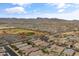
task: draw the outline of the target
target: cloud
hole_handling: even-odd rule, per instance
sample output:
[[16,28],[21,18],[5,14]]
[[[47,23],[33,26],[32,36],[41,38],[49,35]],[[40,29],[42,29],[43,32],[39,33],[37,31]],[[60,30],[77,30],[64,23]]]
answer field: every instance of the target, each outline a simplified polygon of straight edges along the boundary
[[56,12],[63,12],[65,9],[66,8],[68,7],[66,3],[48,3],[48,6],[57,6],[55,7],[59,10]]
[[22,13],[26,13],[23,7],[11,7],[13,8],[9,8],[5,9],[5,12],[9,14],[13,14],[16,13],[21,14]]
[[56,4],[57,6],[58,12],[64,12],[64,10],[70,6],[72,5],[65,3],[60,3]]
[[39,13],[38,15],[38,13],[26,15],[25,17],[29,18],[32,17],[30,18],[41,17],[45,18],[43,17],[52,18],[57,18],[69,20],[75,20],[73,19],[79,20],[79,10],[76,10],[73,12],[68,13],[70,12],[67,13]]
[[33,3],[12,3],[13,5],[24,6],[28,6],[32,4]]
[[41,17],[46,18],[44,17],[51,18],[58,18],[68,20],[75,20],[73,19],[79,20],[79,10],[76,10],[73,12],[68,13],[70,12],[67,13],[39,13],[35,12],[37,13],[33,13],[27,14],[27,13],[24,15],[19,15],[16,17],[21,18],[19,17],[24,18],[32,18]]
[[73,3],[71,2],[75,3],[79,3],[79,1],[77,0],[19,0],[21,1],[17,0],[1,0],[1,2],[6,3],[6,2],[10,3],[14,2],[17,3],[15,2],[20,3]]
[[24,6],[26,4],[24,3],[12,3],[13,5]]
[[[26,17],[30,18],[30,17],[34,18],[32,17],[43,17],[54,18],[67,19],[71,19],[69,20],[74,19],[79,19],[79,13],[78,15],[79,11],[79,8],[74,10],[72,11],[74,12],[68,12],[66,13],[64,12],[66,7],[67,9],[70,5],[70,8],[72,6],[77,7],[73,4],[69,4],[63,3],[65,4],[60,3],[62,4],[58,3],[54,3],[52,4],[51,2],[51,6],[54,5],[56,5],[56,8],[58,8],[58,12],[57,10],[58,13],[41,13],[36,10],[33,11],[33,15],[32,12],[30,15],[29,13],[21,16],[25,18]],[[26,10],[25,12],[24,7],[21,6],[17,7],[9,8],[5,9],[6,12],[10,14],[19,13],[19,14],[22,13],[26,13]],[[77,8],[79,6],[78,4]],[[18,16],[19,18],[19,15]]]
[[53,6],[55,5],[58,9],[62,8],[66,8],[70,6],[70,4],[68,3],[49,3],[46,5]]
[[70,20],[76,19],[79,20],[79,9],[72,12],[68,13],[57,13],[53,14],[49,14],[48,13],[49,17],[54,17],[58,18],[62,19],[60,18]]
[[67,4],[63,3],[59,3],[55,5],[57,5],[57,8],[65,8],[65,5]]
[[[72,3],[60,3],[56,4],[58,6],[56,7],[60,9],[61,8],[67,8],[72,5],[70,4]],[[73,4],[74,4],[74,3],[73,2]]]
[[64,9],[59,9],[58,12],[64,12]]

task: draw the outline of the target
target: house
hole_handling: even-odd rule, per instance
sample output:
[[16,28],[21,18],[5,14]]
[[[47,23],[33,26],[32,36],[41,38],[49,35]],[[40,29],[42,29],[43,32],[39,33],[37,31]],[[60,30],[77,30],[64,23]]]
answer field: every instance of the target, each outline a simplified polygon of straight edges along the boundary
[[26,45],[28,46],[24,46],[20,48],[19,47],[18,53],[22,54],[20,55],[25,55],[27,52],[27,54],[31,51],[29,49],[33,47],[30,45]]
[[28,56],[28,54],[36,51],[40,49],[36,47],[31,47],[33,48],[29,48],[24,50],[26,56],[27,54]]
[[6,51],[4,47],[0,47],[0,56],[8,56],[9,55]]
[[46,42],[39,39],[32,42],[37,46],[48,46],[50,44]]
[[78,51],[79,51],[79,43],[75,43],[77,44],[74,44],[73,48]]
[[0,53],[0,56],[5,56],[7,54],[5,53]]
[[0,47],[0,53],[6,52],[5,51],[4,47]]
[[79,52],[77,52],[73,55],[75,56],[79,56]]
[[74,56],[72,55],[76,52],[72,49],[65,49],[61,55],[64,56]]
[[64,38],[59,38],[56,43],[58,45],[63,46],[67,44],[65,43],[69,42]]
[[53,43],[54,43],[55,37],[54,38],[51,34],[51,36],[49,36],[48,42]]
[[47,55],[50,56],[57,56],[60,55],[56,52],[51,52]]
[[57,52],[59,54],[63,51],[65,47],[62,47],[55,44],[54,44],[50,47],[52,53],[53,52]]
[[19,50],[23,50],[28,49],[32,47],[32,45],[26,45],[28,46],[24,46],[20,48],[19,49]]
[[33,52],[28,55],[30,56],[43,56],[45,54],[40,50]]
[[70,35],[66,37],[68,41],[73,42],[71,41],[75,42],[79,42],[79,37],[75,35]]
[[23,43],[21,42],[16,42],[18,43],[14,43],[14,45],[19,45]]
[[23,43],[19,44],[16,44],[17,49],[18,48],[21,48],[27,46],[27,43],[21,44]]
[[65,44],[67,48],[73,48],[74,43],[72,42],[66,42]]

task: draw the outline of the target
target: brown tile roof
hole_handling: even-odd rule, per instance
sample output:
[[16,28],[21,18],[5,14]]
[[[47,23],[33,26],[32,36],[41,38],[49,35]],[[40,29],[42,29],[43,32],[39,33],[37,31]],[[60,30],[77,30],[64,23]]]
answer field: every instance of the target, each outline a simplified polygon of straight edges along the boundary
[[58,52],[63,50],[64,48],[64,47],[59,46],[55,44],[53,45],[52,45],[50,49],[53,51],[54,51]]
[[76,52],[74,56],[79,56],[79,52]]
[[44,54],[40,49],[39,51],[33,52],[28,55],[30,56],[43,56]]
[[28,53],[34,52],[40,49],[36,47],[35,48],[31,47],[33,48],[24,49],[23,52],[26,54],[24,55],[28,55]]
[[49,43],[46,42],[41,40],[40,40],[33,41],[34,44],[38,46],[47,46]]
[[50,49],[52,50],[50,51],[57,52],[59,54],[63,51],[65,47],[58,46],[55,44],[53,45],[52,45]]

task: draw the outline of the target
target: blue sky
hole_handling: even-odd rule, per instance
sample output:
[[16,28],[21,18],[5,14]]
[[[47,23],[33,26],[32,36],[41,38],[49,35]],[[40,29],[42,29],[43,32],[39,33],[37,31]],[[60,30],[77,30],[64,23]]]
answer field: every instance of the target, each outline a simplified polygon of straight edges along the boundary
[[58,18],[70,20],[71,19],[79,19],[79,4],[75,3],[25,3],[27,4],[21,3],[0,3],[0,17],[8,17],[13,18],[11,17],[18,18],[32,18],[41,17],[45,18],[43,17],[52,18]]

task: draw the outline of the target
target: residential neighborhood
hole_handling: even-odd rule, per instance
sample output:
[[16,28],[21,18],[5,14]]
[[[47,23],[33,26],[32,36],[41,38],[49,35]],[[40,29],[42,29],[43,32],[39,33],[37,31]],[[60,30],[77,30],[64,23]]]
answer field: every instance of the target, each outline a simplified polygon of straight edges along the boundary
[[[23,19],[22,21],[21,19],[17,19],[15,23],[15,19],[14,20],[10,20],[10,18],[8,19],[7,18],[4,18],[4,19],[0,19],[1,22],[4,22],[3,24],[0,25],[0,56],[79,56],[79,26],[78,26],[78,23],[76,23],[74,21],[60,20],[60,19],[56,19],[55,21],[54,19],[48,19],[48,18],[47,19],[43,19],[41,18],[38,20],[38,19],[34,19],[34,20],[33,19],[28,20],[28,19]],[[24,23],[22,24],[22,26],[20,22]],[[4,25],[7,24],[7,26]],[[18,26],[18,25],[21,25],[21,26]],[[23,27],[23,26],[26,26],[26,27]],[[34,28],[36,27],[37,29]],[[8,23],[7,21],[9,21]],[[2,27],[2,25],[4,26]],[[27,26],[29,26],[28,28]],[[79,22],[77,21],[77,22]],[[23,24],[25,24],[23,25]],[[26,26],[26,25],[28,25]],[[31,25],[31,27],[30,26]],[[72,25],[74,25],[72,26]],[[40,26],[38,27],[38,26]],[[69,28],[67,29],[67,28]],[[6,19],[6,20],[5,19]],[[32,20],[33,20],[33,21]],[[29,23],[30,23],[30,24]],[[34,25],[33,25],[34,24]],[[16,26],[15,25],[16,25]],[[36,25],[36,26],[35,25]],[[34,26],[35,26],[35,27]],[[49,30],[50,29],[50,30]]]

